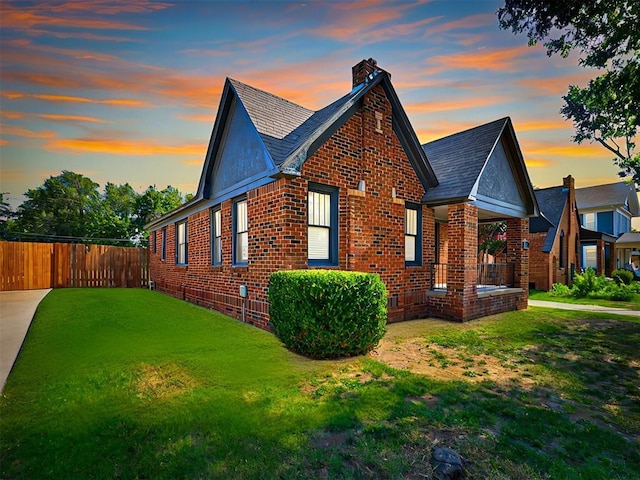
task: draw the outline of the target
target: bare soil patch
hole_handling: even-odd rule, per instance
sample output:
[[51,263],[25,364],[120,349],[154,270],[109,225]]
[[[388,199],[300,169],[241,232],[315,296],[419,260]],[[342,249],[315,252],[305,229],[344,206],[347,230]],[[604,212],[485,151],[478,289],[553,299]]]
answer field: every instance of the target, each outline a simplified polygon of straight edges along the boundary
[[153,399],[171,397],[186,393],[197,386],[196,380],[191,377],[184,368],[174,363],[162,365],[155,365],[143,364],[137,373],[135,385],[138,397]]

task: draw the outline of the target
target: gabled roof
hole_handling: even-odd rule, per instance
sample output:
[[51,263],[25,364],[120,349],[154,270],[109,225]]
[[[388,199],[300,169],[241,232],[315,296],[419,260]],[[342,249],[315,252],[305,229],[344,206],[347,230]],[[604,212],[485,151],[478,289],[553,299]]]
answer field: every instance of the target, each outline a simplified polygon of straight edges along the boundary
[[324,108],[316,112],[280,97],[253,87],[233,79],[228,80],[235,91],[256,128],[276,165],[280,165],[295,148],[301,142],[308,137],[309,133],[320,126],[328,118],[345,104],[354,93],[353,91]]
[[159,219],[150,222],[148,226],[158,226],[197,210],[202,202],[220,201],[224,198],[213,198],[211,175],[215,170],[220,151],[224,148],[227,123],[238,107],[248,115],[254,132],[258,135],[269,157],[267,163],[272,166],[264,170],[262,175],[255,175],[236,190],[227,188],[225,199],[243,193],[249,189],[272,181],[280,175],[300,175],[302,166],[307,159],[357,111],[365,94],[378,85],[382,87],[392,107],[393,128],[425,190],[439,183],[391,83],[389,74],[382,69],[367,76],[365,81],[353,87],[351,91],[318,111],[314,111],[277,96],[232,79],[226,80],[206,155],[197,193],[191,201]]
[[382,86],[392,106],[394,119],[393,126],[418,176],[425,188],[437,185],[437,180],[424,152],[420,147],[418,140],[386,72],[378,71],[370,75],[365,82],[355,86],[350,92],[318,111],[313,111],[277,96],[250,86],[236,80],[227,79],[211,139],[196,197],[208,198],[207,182],[216,161],[217,149],[221,146],[225,120],[234,98],[242,105],[259,135],[277,170],[268,172],[268,176],[272,178],[278,174],[293,175],[300,175],[302,165],[325,141],[355,113],[364,95],[377,85]]
[[506,117],[498,120],[436,140],[421,145],[425,152],[439,181],[439,186],[428,191],[424,197],[423,201],[436,203],[440,200],[455,199],[468,199],[472,189],[504,127]]
[[624,208],[625,204],[628,204],[630,213],[634,216],[640,216],[640,207],[634,187],[624,182],[618,182],[616,183],[592,186],[576,189],[576,200],[579,210],[594,209],[610,210],[619,207]]
[[549,229],[549,224],[556,227],[560,224],[562,214],[566,205],[568,196],[568,190],[562,186],[556,186],[543,189],[534,190],[534,192],[540,208],[540,216],[530,220],[530,232],[545,232]]
[[313,111],[282,98],[252,87],[236,80],[229,79],[228,82],[242,103],[261,137],[275,164],[283,174],[300,174],[301,165],[341,126],[350,118],[364,95],[378,84],[382,86],[392,106],[394,118],[393,126],[418,176],[425,187],[437,185],[437,180],[401,104],[386,72],[377,70],[364,82],[354,87],[350,92],[318,111]]
[[534,190],[540,209],[540,216],[530,219],[529,230],[532,233],[547,233],[545,240],[541,250],[546,253],[550,252],[553,246],[567,201],[569,192],[568,189],[562,186],[558,186],[542,189]]
[[507,143],[513,160],[513,165],[519,184],[523,189],[522,196],[527,205],[527,215],[536,215],[538,211],[536,200],[510,118],[506,117],[422,145],[423,148],[439,182],[438,186],[427,190],[422,200],[428,205],[439,205],[476,200],[478,181],[496,147],[503,137]]

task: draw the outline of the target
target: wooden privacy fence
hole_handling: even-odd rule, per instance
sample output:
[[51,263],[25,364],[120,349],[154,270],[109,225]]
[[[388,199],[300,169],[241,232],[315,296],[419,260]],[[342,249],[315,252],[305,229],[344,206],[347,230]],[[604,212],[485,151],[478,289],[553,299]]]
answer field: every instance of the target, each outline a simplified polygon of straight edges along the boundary
[[146,248],[75,244],[50,243],[10,242],[1,241],[0,246],[0,291],[51,288],[82,287],[148,287],[148,253]]

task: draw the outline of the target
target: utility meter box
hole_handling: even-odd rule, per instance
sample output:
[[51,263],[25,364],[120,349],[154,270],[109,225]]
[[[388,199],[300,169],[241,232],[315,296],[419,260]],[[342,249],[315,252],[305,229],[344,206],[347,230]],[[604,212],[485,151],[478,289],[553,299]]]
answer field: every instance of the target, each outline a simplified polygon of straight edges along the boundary
[[241,285],[239,288],[239,293],[240,297],[245,298],[246,298],[248,294],[246,285]]

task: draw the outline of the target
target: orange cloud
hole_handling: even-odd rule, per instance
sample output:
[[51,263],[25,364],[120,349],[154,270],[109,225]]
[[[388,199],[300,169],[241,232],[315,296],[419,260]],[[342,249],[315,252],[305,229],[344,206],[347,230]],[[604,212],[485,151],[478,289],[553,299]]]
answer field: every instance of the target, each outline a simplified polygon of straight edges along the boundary
[[594,78],[594,72],[589,70],[585,70],[574,75],[561,77],[549,78],[526,79],[515,82],[518,85],[534,91],[540,94],[548,95],[561,96],[567,93],[569,85],[586,85],[590,79]]
[[525,157],[525,163],[528,168],[543,168],[552,166],[558,163],[547,159],[539,158],[535,158]]
[[569,157],[569,158],[602,157],[606,152],[603,147],[595,144],[563,144],[559,145],[555,144],[549,144],[522,142],[525,146],[523,149],[526,155],[531,155],[535,157],[537,155],[546,156]]
[[6,139],[0,139],[0,146],[5,146],[9,144],[9,141]]
[[54,114],[36,114],[37,117],[50,120],[63,121],[87,122],[90,123],[108,123],[107,121],[99,118],[87,116],[72,115]]
[[514,123],[514,127],[517,132],[531,131],[546,130],[562,130],[571,129],[571,123],[565,121],[560,118],[556,120],[534,120]]
[[445,137],[468,129],[476,126],[479,124],[472,122],[463,122],[457,123],[445,121],[439,121],[435,122],[430,122],[428,127],[417,129],[416,132],[421,144]]
[[444,69],[467,69],[484,70],[511,71],[524,62],[527,62],[526,55],[535,51],[526,45],[517,47],[491,50],[489,49],[481,49],[469,53],[453,54],[433,57],[433,62],[438,64]]
[[465,98],[467,99],[458,98],[449,100],[429,101],[418,104],[411,104],[405,105],[406,112],[415,114],[428,113],[464,109],[468,109],[477,108],[504,102],[506,98],[494,96],[495,97],[487,97]]
[[22,112],[14,111],[0,110],[0,116],[6,118],[13,119],[17,119],[24,118],[25,114]]
[[49,10],[46,3],[34,5],[30,10],[28,7],[17,8],[3,1],[0,5],[0,14],[2,18],[3,29],[13,29],[28,30],[33,27],[38,26],[93,29],[104,30],[145,30],[148,28],[131,23],[106,20],[101,18],[85,18],[77,16],[68,16],[56,15],[55,10]]
[[56,136],[55,132],[49,131],[45,131],[37,132],[20,127],[16,127],[3,125],[0,125],[0,133],[3,135],[16,136],[34,138],[52,138]]
[[392,26],[382,26],[401,18],[406,11],[419,5],[419,3],[397,3],[389,4],[388,2],[363,0],[359,2],[333,3],[328,3],[330,22],[310,31],[305,33],[344,41],[360,43],[368,43],[401,36],[414,32],[416,29],[429,23],[435,19],[424,19],[414,22]]
[[75,139],[59,139],[50,141],[45,145],[45,149],[57,151],[64,150],[75,152],[108,153],[114,155],[144,156],[155,155],[177,155],[194,156],[201,155],[203,159],[206,152],[206,143],[196,144],[187,144],[174,146],[170,145],[162,145],[152,141],[131,141],[112,139],[86,138],[77,138]]
[[215,112],[211,113],[213,114],[191,115],[178,115],[177,117],[182,119],[191,121],[200,122],[213,123],[213,122],[215,118]]
[[84,0],[81,2],[67,2],[52,7],[51,9],[57,13],[62,12],[81,11],[100,14],[101,15],[109,15],[121,13],[147,13],[153,11],[162,10],[174,5],[170,3],[159,2],[148,0],[126,0],[128,2],[116,3],[111,0]]
[[466,31],[472,29],[485,27],[489,25],[496,25],[496,20],[495,15],[489,13],[485,14],[477,14],[468,16],[461,19],[443,23],[429,28],[425,33],[425,37],[437,34],[452,32],[458,30]]
[[92,99],[84,97],[69,96],[65,95],[41,94],[17,94],[13,93],[6,95],[12,98],[29,97],[54,102],[84,103],[97,104],[101,104],[119,106],[142,107],[150,106],[150,104],[144,101],[129,99]]

